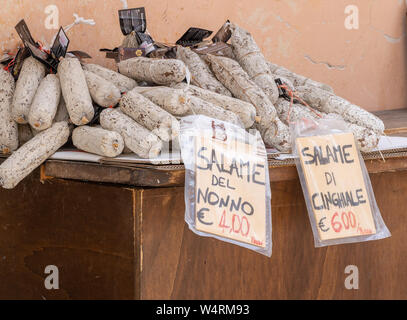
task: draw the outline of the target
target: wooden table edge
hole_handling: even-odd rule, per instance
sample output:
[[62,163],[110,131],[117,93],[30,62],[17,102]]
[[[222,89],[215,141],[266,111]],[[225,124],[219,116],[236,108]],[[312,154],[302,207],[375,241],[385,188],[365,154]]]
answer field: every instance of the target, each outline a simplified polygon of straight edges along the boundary
[[[141,167],[119,166],[106,165],[95,163],[78,162],[55,160],[49,160],[42,165],[41,172],[41,179],[46,180],[55,178],[88,182],[115,184],[120,184],[129,186],[149,188],[170,187],[183,187],[185,179],[185,171],[180,165],[173,169],[159,166],[153,167]],[[385,159],[373,159],[365,160],[366,167],[370,174],[389,172],[403,171],[407,170],[407,155],[403,155]],[[269,165],[270,182],[290,181],[298,179],[298,175],[296,166],[291,164],[283,165]]]

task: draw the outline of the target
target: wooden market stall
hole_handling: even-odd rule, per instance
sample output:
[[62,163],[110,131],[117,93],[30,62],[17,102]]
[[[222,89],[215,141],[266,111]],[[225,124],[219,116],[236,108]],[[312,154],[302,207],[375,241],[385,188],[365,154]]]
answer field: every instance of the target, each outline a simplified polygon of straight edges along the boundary
[[[270,160],[270,175],[272,195],[273,235],[273,256],[269,258],[240,247],[212,239],[199,237],[190,231],[184,220],[184,170],[182,166],[118,165],[50,160],[12,191],[0,189],[0,299],[406,299],[407,235],[404,230],[407,223],[407,150],[402,149],[384,153],[384,159],[376,154],[364,155],[381,214],[392,234],[391,238],[372,242],[334,246],[316,249],[297,172],[293,163]],[[391,133],[401,134],[407,122],[407,110],[378,112]],[[44,286],[44,270],[50,264],[59,268],[60,290],[47,290]],[[359,269],[359,290],[346,290],[344,269],[349,265],[356,265]]]

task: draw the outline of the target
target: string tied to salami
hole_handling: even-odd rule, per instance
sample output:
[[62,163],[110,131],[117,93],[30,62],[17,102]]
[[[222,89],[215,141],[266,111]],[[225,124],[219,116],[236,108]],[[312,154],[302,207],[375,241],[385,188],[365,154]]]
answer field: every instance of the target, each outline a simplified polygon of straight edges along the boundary
[[75,19],[73,23],[69,25],[64,28],[64,31],[67,32],[73,27],[76,25],[83,24],[94,26],[96,24],[94,20],[92,19],[84,19],[84,18],[79,16],[79,15],[75,13],[72,15],[76,18]]
[[40,50],[48,54],[50,54],[50,50],[46,48],[48,47],[42,43],[43,42],[37,41],[39,46],[39,50]]
[[290,104],[287,117],[287,123],[292,123],[291,118],[291,111],[294,104],[295,100],[307,107],[307,108],[319,118],[322,118],[322,115],[320,114],[315,110],[311,107],[310,107],[308,103],[303,100],[296,92],[292,90],[286,85],[282,83],[281,79],[275,79],[277,86],[282,93],[281,96],[286,99],[290,101]]
[[128,9],[128,5],[127,0],[119,0],[122,2],[123,8],[124,9]]
[[13,66],[15,62],[15,58],[13,58],[9,63],[8,65],[3,68],[5,71],[9,71],[9,69]]

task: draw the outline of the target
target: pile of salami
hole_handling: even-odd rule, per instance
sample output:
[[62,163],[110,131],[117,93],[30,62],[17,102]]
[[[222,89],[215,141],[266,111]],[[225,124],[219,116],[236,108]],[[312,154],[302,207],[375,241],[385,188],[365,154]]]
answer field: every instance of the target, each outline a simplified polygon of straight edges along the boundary
[[[290,152],[290,137],[289,122],[303,118],[314,119],[319,116],[345,120],[349,128],[354,134],[361,151],[370,151],[377,146],[379,139],[384,132],[384,123],[372,114],[334,94],[331,87],[307,78],[267,61],[250,33],[232,23],[226,23],[225,28],[230,35],[230,55],[202,54],[188,47],[176,46],[176,58],[158,58],[136,57],[118,62],[118,72],[93,64],[86,64],[76,58],[68,57],[61,59],[56,74],[49,73],[41,62],[31,57],[25,59],[17,81],[4,69],[0,68],[0,154],[11,154],[0,166],[0,187],[11,189],[71,139],[77,149],[107,157],[115,157],[125,152],[131,152],[143,158],[153,158],[160,154],[164,143],[172,142],[173,147],[178,145],[179,118],[193,114],[199,114],[229,122],[247,129],[258,129],[266,144],[282,152]],[[278,83],[298,97],[292,102],[283,95]],[[95,106],[103,111],[97,114],[96,122]]]

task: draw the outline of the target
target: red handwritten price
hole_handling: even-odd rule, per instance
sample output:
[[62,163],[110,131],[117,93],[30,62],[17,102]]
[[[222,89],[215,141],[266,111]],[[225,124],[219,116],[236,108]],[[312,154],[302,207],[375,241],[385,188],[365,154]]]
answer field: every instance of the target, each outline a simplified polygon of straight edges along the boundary
[[331,221],[331,225],[333,229],[336,233],[341,233],[342,229],[347,230],[352,229],[356,229],[357,225],[356,217],[354,213],[350,211],[348,212],[343,212],[341,215],[337,212],[333,215]]
[[[267,164],[264,154],[257,154],[258,150],[255,146],[236,139],[231,134],[226,141],[212,138],[208,139],[204,135],[196,140],[195,205],[195,211],[196,229],[201,232],[215,235],[221,239],[228,239],[233,242],[241,242],[266,249],[268,213],[266,191],[268,187],[266,181]],[[213,125],[220,133],[222,124],[218,125]]]
[[[250,229],[250,224],[248,220],[245,216],[241,217],[239,215],[235,214],[231,215],[227,215],[226,209],[221,216],[220,220],[219,227],[223,229],[223,233],[225,230],[229,230],[229,233],[241,234],[243,237],[247,237],[249,235]],[[231,216],[231,221],[229,226],[227,223],[227,219],[230,218]]]
[[318,227],[324,233],[328,232],[332,229],[336,234],[343,233],[349,231],[354,231],[359,235],[368,235],[373,233],[372,229],[362,227],[357,219],[355,214],[351,211],[347,212],[341,212],[343,213],[336,212],[332,217],[330,223],[330,227],[325,225],[324,221],[328,218],[326,216],[322,217],[319,221]]
[[369,196],[368,189],[364,176],[363,170],[353,134],[349,133],[330,134],[302,137],[296,139],[297,151],[300,158],[301,166],[307,188],[305,194],[310,204],[309,209],[310,217],[315,217],[311,224],[317,227],[318,235],[318,242],[350,238],[362,235],[370,235],[376,233],[376,228]]

